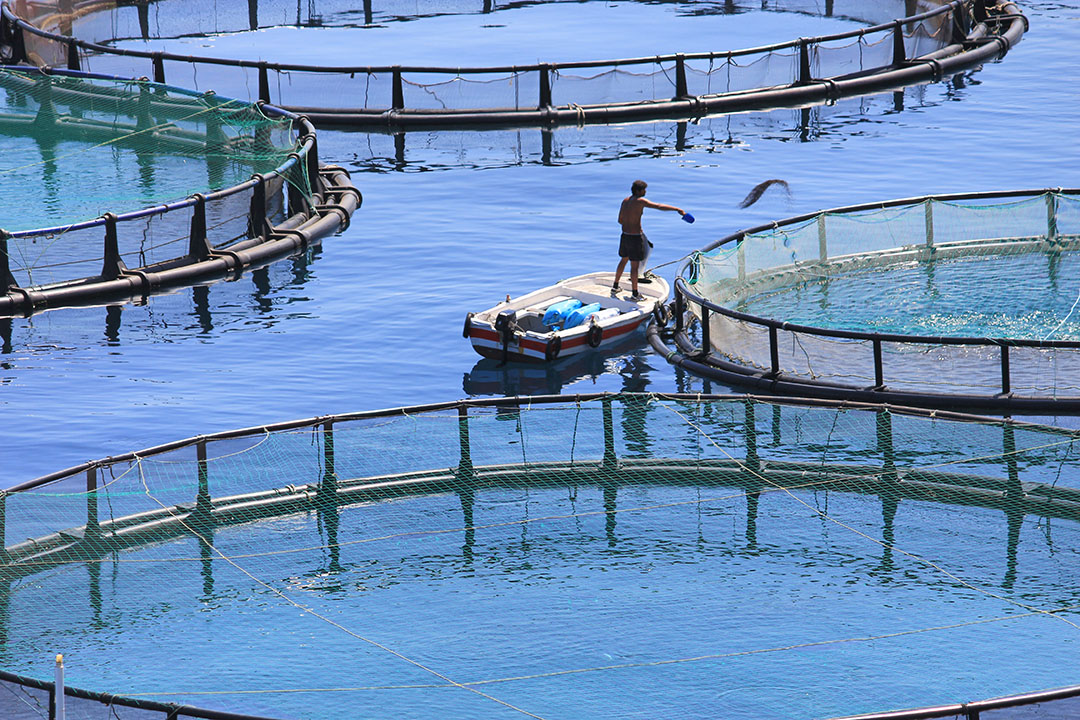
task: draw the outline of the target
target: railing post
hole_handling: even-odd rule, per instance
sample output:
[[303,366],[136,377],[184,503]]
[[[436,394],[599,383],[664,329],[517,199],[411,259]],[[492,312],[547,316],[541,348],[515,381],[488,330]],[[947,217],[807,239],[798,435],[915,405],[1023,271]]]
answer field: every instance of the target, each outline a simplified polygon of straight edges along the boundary
[[6,230],[0,229],[0,291],[5,291],[11,288],[18,286],[10,270],[10,265],[8,245],[8,241],[10,237],[10,233]]
[[188,255],[198,261],[207,259],[211,253],[211,248],[208,240],[206,214],[206,200],[204,195],[200,194],[191,195],[194,200],[190,225]]
[[306,170],[308,177],[308,182],[312,192],[318,194],[322,194],[323,190],[322,183],[319,173],[318,144],[316,136],[313,132],[310,136],[311,145],[306,155]]
[[746,279],[746,269],[745,246],[745,237],[741,237],[737,242],[736,251],[738,280],[740,283],[744,283]]
[[771,367],[770,375],[776,378],[780,373],[780,367],[778,347],[778,332],[776,326],[769,326],[770,361]]
[[58,113],[57,112],[52,97],[52,79],[48,76],[36,82],[39,89],[38,98],[39,106],[33,122],[34,126],[53,125],[56,123]]
[[926,244],[927,248],[933,248],[934,244],[934,228],[933,205],[933,200],[929,198],[924,203],[925,231]]
[[[301,214],[310,215],[310,204],[307,197],[296,182],[288,182],[287,185],[288,214],[292,215]],[[296,162],[299,164],[304,161],[296,155]],[[300,169],[302,173],[304,169],[301,164]]]
[[881,340],[875,337],[872,342],[873,346],[874,369],[875,375],[875,389],[884,389],[883,371],[882,348]]
[[270,105],[270,91],[268,73],[268,69],[265,63],[261,63],[258,68],[258,96],[261,101]]
[[207,153],[227,153],[228,149],[229,141],[222,128],[222,119],[214,106],[208,113],[205,120],[206,130],[204,147]]
[[400,66],[394,66],[392,73],[392,109],[399,110],[404,108],[403,81]]
[[675,100],[688,99],[690,96],[688,92],[685,65],[685,60],[684,55],[680,53],[675,55],[675,68],[676,74],[675,87]]
[[883,469],[885,478],[894,482],[898,480],[895,464],[895,452],[893,440],[893,431],[891,419],[891,414],[887,409],[876,412],[876,431],[877,447],[883,458]]
[[165,84],[166,80],[165,76],[164,61],[161,53],[155,53],[155,54],[152,60],[153,74],[153,79],[155,83],[161,84]]
[[28,59],[26,53],[24,40],[21,28],[16,24],[8,20],[7,16],[0,14],[0,45],[10,48],[10,58],[7,62],[13,65],[27,62]]
[[139,90],[139,96],[137,101],[136,124],[137,131],[146,131],[152,126],[151,109],[151,101],[150,90],[146,83],[140,83]]
[[1015,432],[1013,426],[1007,422],[1003,426],[1003,453],[1006,465],[1008,480],[1006,491],[1006,496],[1016,498],[1022,497],[1023,491],[1019,478],[1019,474],[1015,436]]
[[907,60],[907,53],[905,44],[904,29],[904,22],[896,19],[893,34],[893,52],[892,65],[897,67],[905,64]]
[[211,515],[212,503],[209,489],[208,474],[208,467],[205,441],[199,441],[196,446],[197,454],[197,475],[198,487],[194,514],[197,522],[204,523],[209,521]]
[[744,404],[744,442],[746,447],[745,466],[748,471],[756,475],[760,475],[761,469],[760,458],[758,453],[757,440],[755,407],[753,399],[745,399]]
[[50,694],[50,720],[66,720],[66,707],[65,678],[63,656],[62,654],[56,654],[55,661],[54,682]]
[[684,328],[685,299],[680,289],[676,286],[675,299],[675,328],[676,332],[682,332]]
[[813,81],[809,52],[809,40],[806,38],[799,38],[799,71],[798,84],[803,85],[809,84]]
[[545,64],[540,66],[538,70],[539,76],[539,100],[538,109],[542,110],[552,106],[551,80],[550,76],[551,70],[550,66]]
[[0,562],[5,563],[9,562],[10,558],[6,549],[6,502],[7,492],[0,489]]
[[982,23],[986,21],[988,16],[986,6],[985,0],[975,0],[973,8],[973,14],[974,18],[977,22]]
[[70,38],[67,42],[67,69],[75,71],[81,71],[77,41],[73,38]]
[[1057,198],[1057,194],[1053,192],[1048,192],[1046,196],[1047,212],[1047,238],[1049,242],[1053,243],[1057,241],[1058,235],[1057,209],[1058,205]]
[[338,484],[335,460],[335,446],[333,420],[327,420],[323,425],[323,473],[316,496],[322,506],[336,505],[336,501]]
[[970,30],[970,23],[965,3],[959,3],[951,12],[952,19],[951,40],[952,44],[961,44],[966,40]]
[[267,207],[266,186],[265,178],[261,174],[257,174],[252,177],[257,181],[252,192],[249,211],[248,234],[250,238],[267,237],[269,232],[266,211]]
[[93,541],[100,538],[101,531],[98,514],[97,479],[97,466],[91,466],[87,471],[86,481],[87,501],[87,514],[84,538],[88,541]]
[[614,440],[613,417],[610,397],[603,397],[602,402],[603,418],[604,450],[602,464],[603,469],[608,472],[612,472],[616,469],[617,461],[614,445]]
[[826,226],[826,213],[820,213],[817,217],[817,223],[819,246],[819,261],[824,264],[828,261],[828,252]]
[[707,357],[711,351],[710,310],[703,302],[701,305],[701,313],[700,322],[702,347],[699,357]]
[[1001,344],[1001,366],[1002,394],[1007,395],[1011,394],[1011,380],[1010,367],[1009,344]]
[[126,272],[127,268],[118,250],[118,241],[117,226],[118,216],[110,212],[102,216],[105,221],[104,256],[101,277],[105,279],[117,279]]
[[458,406],[459,462],[456,474],[459,480],[471,483],[474,478],[474,468],[471,456],[471,443],[469,429],[468,407],[463,404]]

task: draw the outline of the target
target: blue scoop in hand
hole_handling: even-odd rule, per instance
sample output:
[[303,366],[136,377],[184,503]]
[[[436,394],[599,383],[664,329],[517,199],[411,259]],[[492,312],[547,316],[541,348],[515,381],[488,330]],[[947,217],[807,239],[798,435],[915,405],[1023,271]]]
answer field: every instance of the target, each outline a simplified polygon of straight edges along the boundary
[[684,213],[682,216],[682,220],[686,222],[691,224],[695,222],[695,218],[689,213]]

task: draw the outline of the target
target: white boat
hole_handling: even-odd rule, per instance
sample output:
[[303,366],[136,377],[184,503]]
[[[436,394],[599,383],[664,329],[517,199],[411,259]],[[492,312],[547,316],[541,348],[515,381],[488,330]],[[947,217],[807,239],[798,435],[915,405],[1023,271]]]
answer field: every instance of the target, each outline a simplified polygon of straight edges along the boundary
[[[621,291],[611,294],[614,272],[599,272],[574,277],[514,299],[509,299],[487,310],[467,315],[463,333],[480,355],[504,362],[547,362],[596,349],[602,349],[634,331],[654,313],[662,317],[666,312],[665,304],[670,290],[668,283],[660,277],[648,275],[648,282],[639,283],[640,300],[632,300],[628,277],[624,274]],[[589,316],[577,326],[545,325],[544,318],[549,308],[568,302],[580,301],[584,308],[599,303],[599,311]]]

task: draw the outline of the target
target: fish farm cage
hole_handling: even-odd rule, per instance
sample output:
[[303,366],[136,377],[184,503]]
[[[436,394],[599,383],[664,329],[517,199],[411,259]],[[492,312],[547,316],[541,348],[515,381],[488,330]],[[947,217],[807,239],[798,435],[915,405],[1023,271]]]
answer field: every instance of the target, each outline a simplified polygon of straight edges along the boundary
[[[708,114],[807,105],[940,79],[1004,56],[1022,37],[1027,23],[1016,4],[971,0],[827,0],[823,3],[790,0],[774,3],[769,8],[847,17],[874,24],[851,31],[752,48],[615,59],[482,67],[374,66],[323,66],[198,56],[113,46],[121,37],[152,39],[150,12],[162,12],[172,28],[190,27],[194,34],[263,28],[267,15],[280,25],[285,3],[248,0],[246,15],[239,6],[219,13],[216,4],[206,9],[207,27],[186,1],[134,2],[55,0],[32,2],[6,0],[1,11],[0,48],[10,60],[45,67],[96,70],[122,76],[151,76],[156,82],[192,85],[195,79],[211,77],[216,88],[303,114],[316,123],[381,128],[605,123],[664,117],[698,117]],[[493,9],[493,2],[439,3],[441,11],[479,12]],[[423,15],[412,3],[390,3],[388,12],[397,16]],[[366,20],[372,19],[383,3],[365,2]],[[342,5],[332,3],[323,12],[341,11]]]
[[736,232],[685,258],[677,274],[670,332],[653,325],[649,331],[650,343],[672,363],[725,384],[788,395],[949,408],[1073,412],[1080,409],[1080,323],[1076,261],[1080,259],[1080,189],[1057,189],[927,196],[845,207],[802,215]]
[[[0,318],[25,315],[60,306],[95,304],[145,296],[167,289],[232,275],[297,251],[346,226],[362,199],[343,168],[319,165],[315,131],[309,120],[273,107],[185,90],[144,80],[129,80],[75,71],[0,66],[0,92],[4,95],[0,127],[11,149],[19,137],[31,159],[6,171],[6,181],[40,189],[44,204],[65,209],[79,201],[65,192],[59,166],[70,164],[67,183],[82,183],[81,193],[92,193],[94,180],[87,173],[91,159],[111,167],[126,159],[115,177],[101,180],[89,208],[116,207],[99,217],[56,225],[0,229]],[[142,201],[160,185],[181,199],[150,206]],[[24,223],[33,215],[27,208],[9,221]],[[50,186],[63,197],[47,197]],[[193,167],[202,177],[189,177]]]
[[[667,715],[673,707],[700,718],[835,717],[863,711],[862,718],[992,720],[1073,716],[1080,708],[1073,647],[1080,620],[1075,557],[1080,504],[1080,432],[1043,425],[900,407],[735,395],[600,393],[461,401],[314,418],[197,437],[93,461],[11,487],[0,495],[4,548],[0,556],[0,632],[6,669],[0,675],[0,707],[15,720],[56,717],[58,703],[73,717],[238,718],[319,716],[554,717]],[[68,674],[52,679],[55,653],[63,653]]]

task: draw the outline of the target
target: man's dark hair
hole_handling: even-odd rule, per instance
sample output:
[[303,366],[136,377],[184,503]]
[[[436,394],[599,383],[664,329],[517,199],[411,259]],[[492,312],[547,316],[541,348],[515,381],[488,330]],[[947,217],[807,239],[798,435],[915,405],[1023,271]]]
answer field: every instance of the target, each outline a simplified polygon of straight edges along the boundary
[[631,186],[631,194],[636,197],[644,195],[647,185],[646,181],[640,180],[635,180]]

